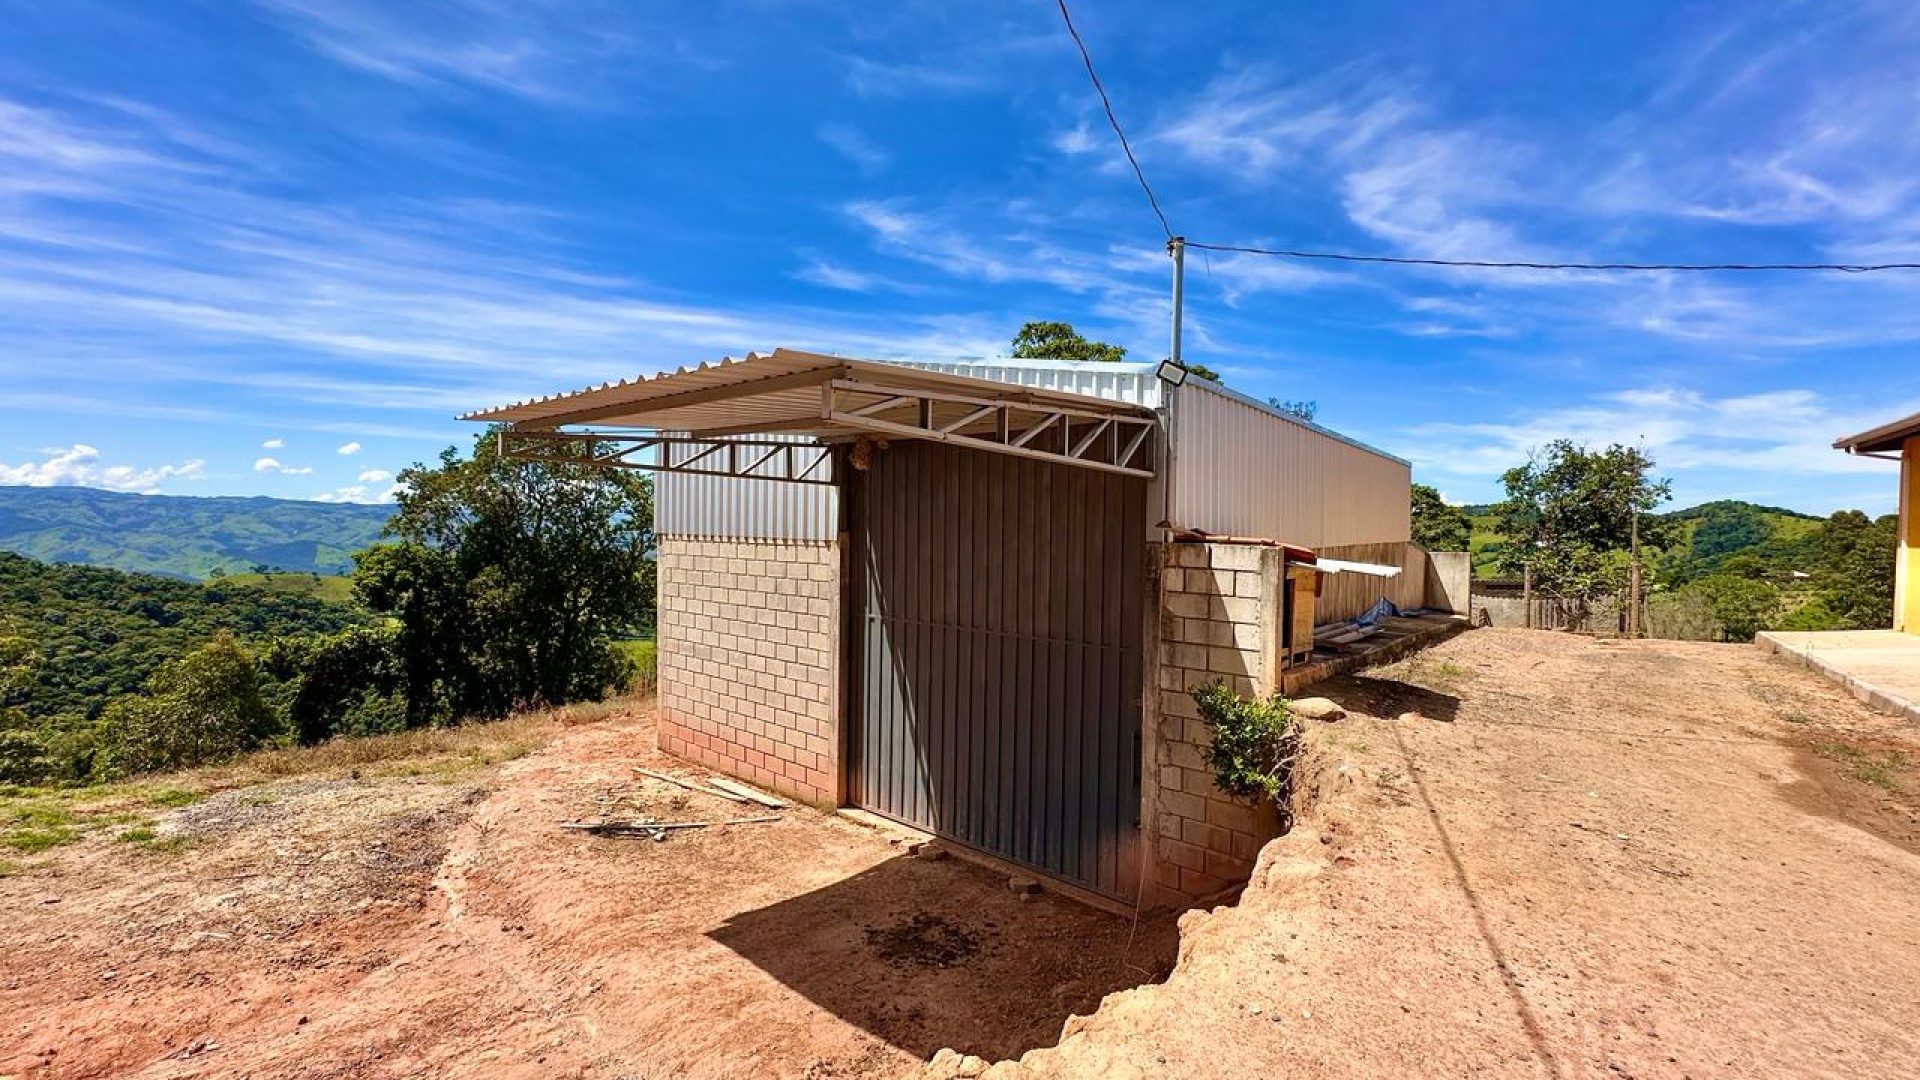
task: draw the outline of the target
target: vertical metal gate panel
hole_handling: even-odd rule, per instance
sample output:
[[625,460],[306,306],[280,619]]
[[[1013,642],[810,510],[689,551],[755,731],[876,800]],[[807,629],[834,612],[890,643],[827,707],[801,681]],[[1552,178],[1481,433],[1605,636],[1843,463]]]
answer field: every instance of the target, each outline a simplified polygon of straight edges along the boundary
[[1134,478],[925,442],[895,442],[850,479],[855,566],[848,786],[854,804],[1109,896],[1129,895],[1132,883],[1120,881],[1121,852],[1138,816],[1143,636],[1145,483]]

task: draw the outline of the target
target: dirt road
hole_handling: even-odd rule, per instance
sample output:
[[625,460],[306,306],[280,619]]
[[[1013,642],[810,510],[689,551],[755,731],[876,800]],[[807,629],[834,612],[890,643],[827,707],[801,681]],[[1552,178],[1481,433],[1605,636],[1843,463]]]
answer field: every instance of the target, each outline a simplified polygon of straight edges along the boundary
[[1913,728],[1872,714],[1810,675],[1745,648],[1665,642],[1611,643],[1537,632],[1477,630],[1407,663],[1322,688],[1356,714],[1316,730],[1318,806],[1302,828],[1268,848],[1238,909],[1186,918],[1180,967],[1165,984],[1120,994],[1054,1049],[996,1066],[988,1076],[1375,1077],[1913,1077],[1920,1054],[1920,896],[1920,740]]
[[[678,833],[667,841],[595,839],[555,827],[577,815],[718,818],[741,808],[635,776],[631,765],[661,765],[646,712],[517,736],[542,747],[503,765],[336,770],[232,789],[159,816],[151,844],[120,843],[104,832],[25,860],[0,885],[0,1077],[880,1077],[912,1072],[944,1046],[994,1061],[994,1077],[1536,1077],[1909,1076],[1920,1057],[1919,739],[1799,670],[1744,648],[1655,643],[1609,644],[1544,633],[1474,630],[1408,663],[1325,688],[1355,714],[1313,730],[1313,810],[1296,833],[1271,845],[1238,908],[1186,915],[1177,971],[1169,922],[1128,923],[1051,898],[1020,902],[998,878],[954,861],[912,860],[875,830],[801,808],[774,824]],[[979,1073],[946,1055],[929,1075]]]

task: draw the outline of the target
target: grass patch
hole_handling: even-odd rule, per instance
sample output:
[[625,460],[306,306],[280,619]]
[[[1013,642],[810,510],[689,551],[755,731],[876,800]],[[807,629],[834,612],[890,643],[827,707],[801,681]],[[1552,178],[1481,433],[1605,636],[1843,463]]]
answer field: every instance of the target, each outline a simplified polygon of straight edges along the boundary
[[22,869],[18,864],[5,860],[0,860],[0,878],[4,878],[12,876],[19,873]]
[[1874,751],[1842,742],[1821,742],[1813,745],[1814,753],[1841,766],[1843,772],[1852,778],[1890,792],[1900,792],[1899,773],[1907,764],[1906,756],[1898,750]]
[[654,692],[658,684],[658,654],[657,641],[651,638],[617,641],[616,647],[633,662],[635,669],[634,677],[628,689],[628,693],[639,694]]
[[68,808],[55,802],[36,801],[16,804],[5,808],[0,823],[0,846],[26,854],[37,853],[72,842],[80,837],[81,831]]
[[202,791],[197,791],[180,788],[161,788],[144,795],[144,800],[148,806],[167,808],[177,808],[195,804],[205,799],[208,793]]
[[152,827],[143,825],[123,830],[116,836],[119,841],[129,843],[148,843],[153,841],[157,834]]

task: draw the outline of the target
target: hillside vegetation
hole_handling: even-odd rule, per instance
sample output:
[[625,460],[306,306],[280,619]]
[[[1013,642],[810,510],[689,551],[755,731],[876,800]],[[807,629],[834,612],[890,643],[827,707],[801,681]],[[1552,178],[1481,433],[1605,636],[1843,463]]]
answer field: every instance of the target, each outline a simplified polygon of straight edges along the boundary
[[646,480],[585,467],[501,459],[495,440],[482,435],[471,459],[449,449],[436,466],[407,469],[388,540],[356,552],[352,579],[309,573],[216,574],[205,584],[0,554],[0,785],[85,784],[220,761],[246,751],[429,728],[588,700],[651,682],[652,648],[640,640],[653,623],[652,494]]
[[33,719],[63,716],[95,719],[111,698],[137,691],[159,666],[224,631],[244,641],[268,642],[304,634],[328,634],[371,621],[368,615],[354,607],[294,593],[263,590],[216,580],[208,585],[97,567],[48,564],[0,551],[0,628],[31,639],[37,659],[19,705]]
[[[1784,508],[1733,500],[1721,500],[1643,518],[1646,535],[1666,537],[1665,547],[1648,547],[1649,627],[1660,636],[1744,640],[1763,629],[1826,630],[1885,626],[1890,612],[1895,519],[1891,514],[1875,520],[1858,511],[1840,511],[1825,519]],[[1493,505],[1462,506],[1468,517],[1474,577],[1482,579],[1504,577],[1500,563],[1509,541],[1498,529]]]
[[0,549],[47,562],[84,564],[198,580],[218,571],[237,573],[265,569],[336,575],[352,570],[352,554],[377,541],[392,507],[262,498],[138,495],[83,488],[0,487]]

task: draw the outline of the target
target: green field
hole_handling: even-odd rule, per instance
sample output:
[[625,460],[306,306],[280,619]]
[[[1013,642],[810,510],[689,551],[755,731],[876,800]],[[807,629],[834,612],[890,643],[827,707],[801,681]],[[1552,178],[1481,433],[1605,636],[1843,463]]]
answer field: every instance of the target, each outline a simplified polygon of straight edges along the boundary
[[309,596],[329,603],[350,604],[354,601],[351,577],[344,575],[324,575],[309,573],[275,571],[264,573],[245,573],[229,574],[217,579],[227,585],[254,589],[275,594]]
[[635,663],[636,673],[631,689],[635,691],[651,691],[657,684],[657,642],[653,637],[618,641],[616,646]]

